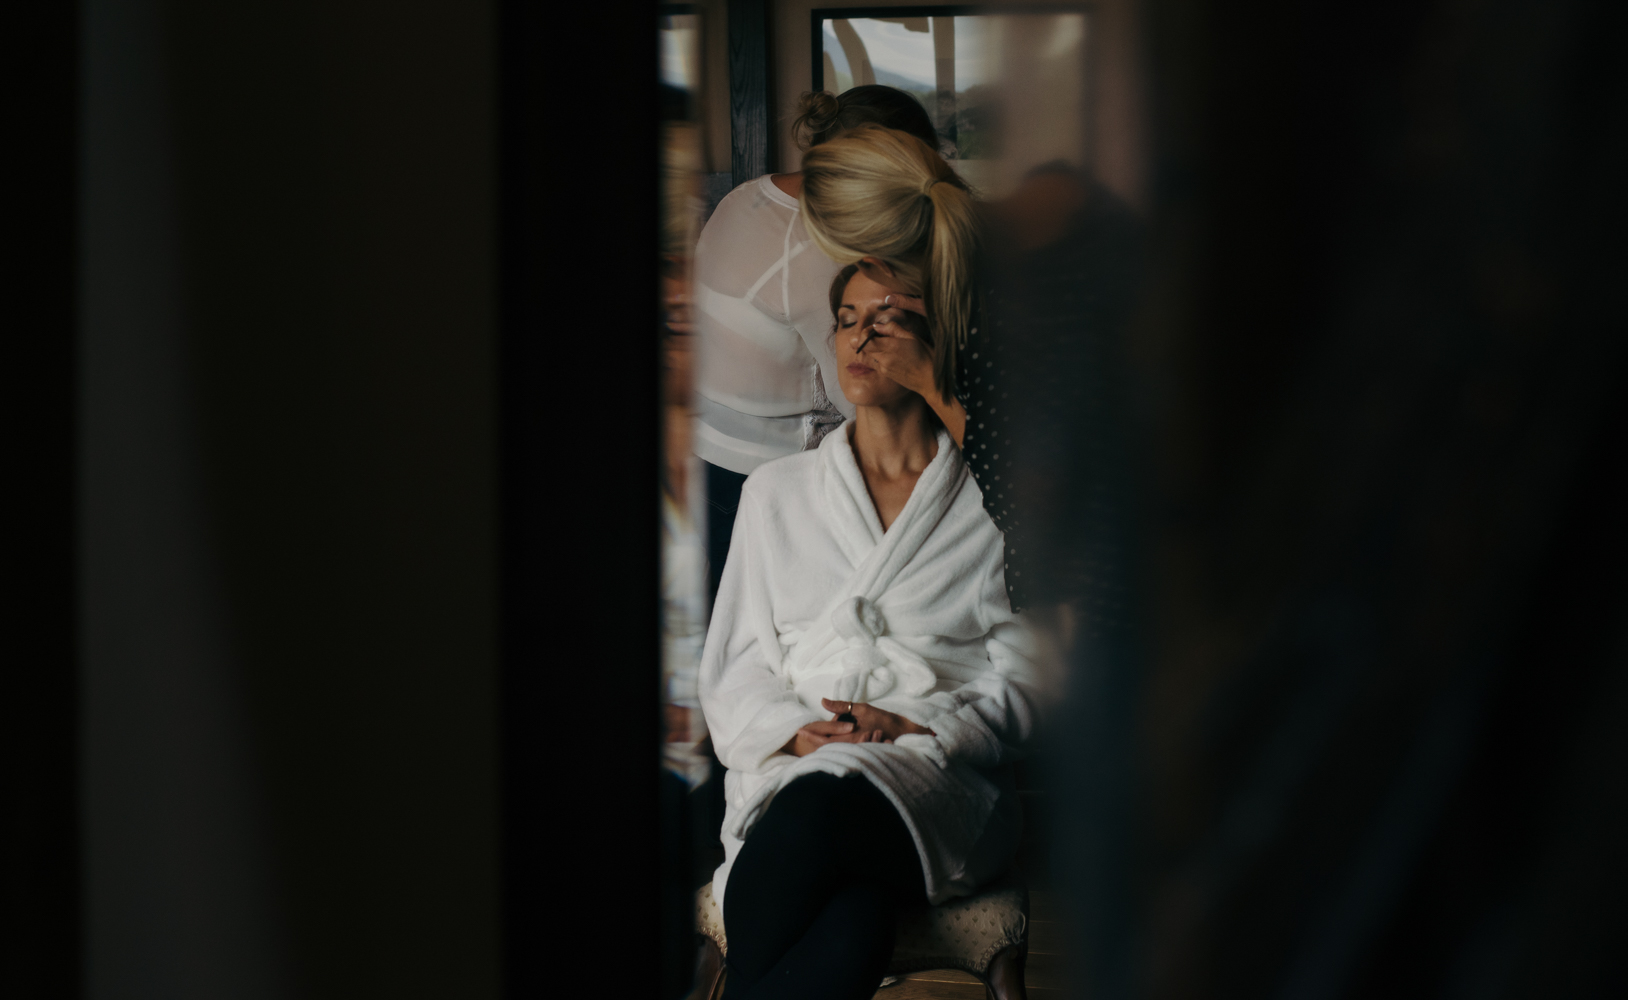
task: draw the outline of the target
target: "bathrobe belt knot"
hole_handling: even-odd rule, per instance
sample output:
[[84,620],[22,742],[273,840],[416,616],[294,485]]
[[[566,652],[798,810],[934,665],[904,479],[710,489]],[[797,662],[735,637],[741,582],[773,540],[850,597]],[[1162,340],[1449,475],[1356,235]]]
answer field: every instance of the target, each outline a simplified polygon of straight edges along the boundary
[[837,700],[862,701],[894,688],[895,681],[888,658],[877,646],[877,641],[886,631],[886,620],[875,604],[860,596],[854,596],[839,603],[832,611],[831,623],[834,630],[849,646],[841,655],[842,672],[837,682],[834,694]]
[[[938,676],[917,652],[887,633],[887,620],[873,601],[860,595],[840,600],[831,610],[825,641],[815,635],[787,634],[784,639],[816,650],[832,640],[840,640],[837,650],[814,656],[815,660],[792,672],[801,690],[805,681],[820,687],[830,683],[828,698],[845,702],[872,702],[886,694],[920,697],[938,681]],[[824,684],[816,680],[824,675]]]
[[877,639],[886,633],[886,619],[874,603],[861,596],[854,596],[838,604],[832,613],[831,620],[834,630],[851,644],[867,644],[874,646]]

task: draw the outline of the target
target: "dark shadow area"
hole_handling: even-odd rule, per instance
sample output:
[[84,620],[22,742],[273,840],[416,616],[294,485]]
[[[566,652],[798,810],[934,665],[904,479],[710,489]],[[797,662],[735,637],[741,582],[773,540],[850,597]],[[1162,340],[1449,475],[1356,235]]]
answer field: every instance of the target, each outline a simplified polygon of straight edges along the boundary
[[3,199],[10,252],[3,273],[6,357],[0,365],[0,419],[7,429],[2,470],[7,513],[0,535],[0,717],[0,980],[0,995],[48,998],[77,998],[83,912],[79,861],[77,617],[75,586],[76,262],[79,211],[77,145],[80,9],[67,3],[19,11],[1,43],[9,82],[8,145],[17,151]]
[[1623,303],[1620,293],[1625,74],[1613,53],[1628,33],[1620,8],[1600,3],[1387,4],[1361,13],[1280,3],[1245,14],[1208,3],[1150,4],[1157,162],[1151,288],[1139,348],[1160,398],[1155,501],[1150,507],[1153,650],[1144,709],[1144,830],[1137,898],[1142,938],[1133,991],[1161,997],[1606,996],[1621,984],[1620,861],[1607,846],[1621,822],[1622,569]]

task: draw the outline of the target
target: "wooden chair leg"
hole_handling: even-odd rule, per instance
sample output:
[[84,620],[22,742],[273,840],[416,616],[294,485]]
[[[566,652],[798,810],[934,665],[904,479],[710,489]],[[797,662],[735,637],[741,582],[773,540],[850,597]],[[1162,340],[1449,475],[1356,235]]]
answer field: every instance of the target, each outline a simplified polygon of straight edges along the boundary
[[705,935],[698,935],[701,939],[698,951],[697,967],[694,988],[691,994],[691,1000],[717,1000],[721,996],[725,970],[724,959],[716,943]]
[[1017,944],[1004,949],[992,960],[984,978],[988,1000],[1027,1000],[1026,988],[1024,980],[1024,968],[1026,961],[1027,949],[1025,944]]

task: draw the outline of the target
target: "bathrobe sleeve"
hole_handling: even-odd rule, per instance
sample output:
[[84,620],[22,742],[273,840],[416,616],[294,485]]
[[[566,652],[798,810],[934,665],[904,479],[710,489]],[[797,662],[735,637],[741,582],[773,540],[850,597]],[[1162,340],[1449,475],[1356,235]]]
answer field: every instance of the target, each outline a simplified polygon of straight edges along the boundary
[[1015,621],[996,625],[985,641],[991,664],[989,672],[953,691],[932,696],[946,710],[929,722],[946,757],[980,769],[992,768],[1025,757],[1036,724],[1037,704],[1032,645],[1025,626]]
[[936,733],[934,737],[906,736],[900,744],[913,746],[943,764],[952,759],[980,769],[993,768],[1024,757],[1037,724],[1039,694],[1037,658],[1042,654],[1031,627],[1011,612],[999,563],[985,581],[982,597],[991,622],[984,643],[990,666],[979,676],[952,691],[936,693],[925,699],[933,708],[924,723]]
[[826,718],[803,705],[782,671],[783,652],[773,621],[767,573],[775,541],[754,479],[745,484],[699,670],[701,702],[716,753],[726,768],[749,773],[761,772],[803,725]]

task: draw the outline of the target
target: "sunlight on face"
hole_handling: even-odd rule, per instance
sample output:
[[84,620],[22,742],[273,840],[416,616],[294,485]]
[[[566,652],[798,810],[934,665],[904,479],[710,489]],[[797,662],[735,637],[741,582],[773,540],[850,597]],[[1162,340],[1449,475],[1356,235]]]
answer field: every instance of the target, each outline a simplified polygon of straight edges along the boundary
[[[892,291],[861,272],[853,275],[843,293],[837,317],[834,343],[840,384],[844,396],[856,406],[890,406],[916,394],[880,373],[859,349],[873,332],[873,323],[880,314],[888,310],[883,301]],[[895,319],[896,323],[910,324],[913,317],[893,309],[895,316],[904,316],[903,320]]]

